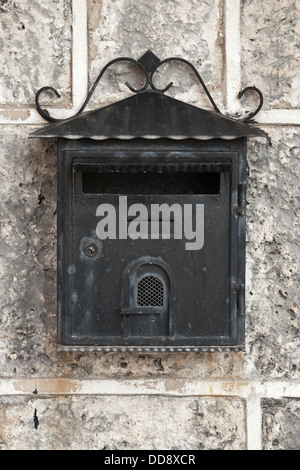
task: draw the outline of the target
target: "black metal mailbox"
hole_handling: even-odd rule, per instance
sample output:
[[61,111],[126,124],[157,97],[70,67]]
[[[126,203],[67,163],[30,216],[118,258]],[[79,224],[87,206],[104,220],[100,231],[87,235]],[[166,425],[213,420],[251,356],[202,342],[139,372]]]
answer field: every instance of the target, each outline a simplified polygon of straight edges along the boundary
[[[145,86],[140,90],[129,89],[136,93],[131,97],[103,108],[82,114],[91,93],[81,111],[75,117],[54,123],[34,133],[32,137],[58,137],[58,339],[61,349],[70,350],[206,351],[239,350],[244,348],[245,300],[245,224],[246,202],[246,137],[267,135],[243,122],[226,117],[220,113],[199,75],[192,65],[182,59],[167,59],[182,61],[192,67],[215,109],[211,111],[200,109],[169,97],[153,85],[153,74],[163,62],[149,51],[138,61],[121,58],[108,64],[98,77],[97,84],[106,69],[117,60],[129,60],[142,69],[146,78]],[[37,98],[38,109],[45,118],[55,121],[38,103],[41,89]]]

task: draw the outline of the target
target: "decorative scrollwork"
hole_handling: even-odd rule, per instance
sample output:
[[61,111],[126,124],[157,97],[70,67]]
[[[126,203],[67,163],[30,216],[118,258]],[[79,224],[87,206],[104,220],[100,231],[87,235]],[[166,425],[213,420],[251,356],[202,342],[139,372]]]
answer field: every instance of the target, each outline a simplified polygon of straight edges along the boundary
[[250,87],[247,87],[239,93],[238,98],[241,99],[244,95],[246,93],[250,91],[254,91],[255,92],[259,95],[260,101],[259,105],[255,111],[251,113],[243,119],[243,122],[245,122],[249,123],[253,118],[253,117],[257,115],[262,108],[264,101],[263,95],[262,93],[257,87],[253,86],[248,86]]
[[[95,91],[102,77],[109,67],[118,62],[128,62],[132,63],[142,70],[145,76],[146,80],[144,86],[140,89],[136,89],[126,82],[126,86],[134,93],[140,93],[146,90],[148,86],[149,82],[149,77],[148,73],[143,64],[139,62],[134,59],[125,57],[121,57],[111,61],[102,69],[90,91],[85,101],[79,110],[74,116],[74,117],[82,113],[86,107]],[[42,108],[39,102],[40,96],[43,92],[48,91],[52,92],[59,98],[61,97],[59,93],[53,87],[47,86],[42,88],[37,92],[35,101],[37,110],[41,116],[45,119],[50,122],[58,122],[62,119],[57,119],[51,116],[48,110]]]
[[44,109],[42,109],[39,103],[39,100],[40,96],[43,92],[50,91],[54,93],[59,99],[61,96],[57,91],[57,90],[52,87],[48,86],[42,88],[37,92],[35,100],[37,110],[42,117],[46,120],[50,122],[56,122],[59,120],[50,116],[48,110]]
[[[86,107],[95,91],[102,77],[109,67],[119,62],[128,62],[133,64],[139,68],[143,73],[145,77],[145,82],[142,88],[136,90],[128,81],[126,84],[130,91],[137,94],[146,91],[149,86],[155,92],[163,93],[167,92],[173,84],[171,81],[165,88],[161,89],[158,88],[154,85],[153,80],[154,75],[162,65],[171,62],[178,62],[187,65],[194,73],[201,85],[215,111],[222,114],[220,110],[212,97],[201,76],[193,64],[187,60],[179,57],[173,57],[161,60],[151,51],[149,50],[138,60],[126,57],[122,57],[114,59],[111,61],[101,70],[86,99],[81,107],[74,117],[82,113]],[[60,95],[55,88],[48,86],[42,88],[37,92],[35,101],[37,110],[44,119],[50,122],[58,122],[62,119],[57,119],[51,116],[47,109],[42,108],[39,101],[42,93],[49,91],[53,93],[60,99]],[[250,86],[241,91],[238,96],[241,99],[246,92],[253,91],[259,95],[260,101],[258,108],[243,119],[243,122],[249,122],[256,116],[263,106],[263,95],[261,91],[254,86]]]
[[152,71],[150,75],[150,85],[153,90],[159,92],[164,93],[170,89],[174,82],[170,82],[164,89],[159,89],[154,86],[153,81],[153,76],[157,71],[159,67],[166,63],[171,62],[180,62],[185,64],[189,66],[193,71],[204,90],[215,110],[219,113],[221,113],[221,112],[213,99],[206,86],[201,76],[197,70],[192,63],[191,63],[185,59],[177,57],[173,57],[162,60]]

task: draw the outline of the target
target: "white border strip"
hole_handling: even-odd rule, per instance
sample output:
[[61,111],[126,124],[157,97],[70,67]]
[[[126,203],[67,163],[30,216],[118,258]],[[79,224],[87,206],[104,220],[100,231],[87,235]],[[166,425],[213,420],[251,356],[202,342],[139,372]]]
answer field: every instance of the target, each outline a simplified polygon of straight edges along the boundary
[[88,92],[88,23],[87,4],[87,0],[72,0],[73,27],[72,61],[72,91],[73,111],[77,112],[80,108],[86,99]]
[[268,110],[263,110],[254,118],[257,122],[261,124],[280,125],[300,125],[300,109],[272,109]]
[[[0,126],[9,125],[19,125],[44,126],[48,124],[39,114],[36,109],[14,108],[0,108]],[[76,111],[72,108],[66,109],[50,108],[52,109],[48,108],[51,114],[59,119],[66,119],[74,115]]]
[[239,397],[244,399],[252,400],[254,404],[256,399],[265,398],[281,399],[285,397],[300,398],[300,384],[280,381],[259,382],[255,381],[207,380],[202,381],[179,379],[174,378],[170,379],[137,379],[127,380],[123,378],[119,380],[107,379],[92,379],[82,380],[47,378],[15,379],[0,379],[0,395],[12,395],[31,396],[36,387],[40,396],[47,396],[67,394],[76,395],[159,395],[179,397],[188,396],[214,396]]
[[[0,108],[0,125],[33,125],[31,126],[46,125],[45,120],[41,118],[37,111],[35,109],[15,108]],[[255,118],[258,124],[268,126],[280,125],[285,126],[300,126],[300,109],[274,109],[272,110],[262,110]],[[83,103],[86,97],[85,95],[83,100],[79,99],[80,93],[78,93],[76,100],[78,109],[63,109],[51,108],[51,113],[61,119],[66,119],[75,114]]]
[[262,418],[261,397],[253,396],[248,399],[246,403],[246,411],[247,415],[246,419],[247,433],[247,449],[253,451],[262,450]]
[[229,113],[239,112],[241,108],[240,101],[238,98],[238,94],[241,90],[241,33],[240,28],[241,6],[240,0],[226,0],[225,7],[225,88],[225,97],[226,111]]

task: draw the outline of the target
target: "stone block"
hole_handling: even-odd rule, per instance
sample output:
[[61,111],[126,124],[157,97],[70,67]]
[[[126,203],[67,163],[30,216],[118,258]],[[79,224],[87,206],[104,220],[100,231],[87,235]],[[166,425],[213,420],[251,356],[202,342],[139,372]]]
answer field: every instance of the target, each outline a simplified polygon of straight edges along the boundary
[[300,2],[288,0],[263,0],[242,0],[242,18],[241,32],[242,48],[242,78],[243,86],[255,85],[263,92],[265,99],[265,108],[298,108],[300,104],[300,83],[298,70],[300,65],[299,37],[300,29]]
[[289,399],[275,400],[264,400],[262,404],[263,410],[263,450],[284,450],[288,451],[300,449],[300,399],[287,398]]
[[34,398],[4,397],[0,398],[0,449],[5,450],[162,450],[192,450],[203,449],[236,450],[245,448],[244,405],[243,400],[220,398],[202,398],[198,400],[194,398],[152,397],[154,396],[84,397],[64,396],[49,398],[40,398],[32,396]]
[[245,415],[245,404],[243,400],[235,398],[209,397],[201,397],[197,403],[197,423],[196,427],[198,432],[199,445],[199,449],[206,450],[245,450],[246,442]]
[[0,274],[1,278],[0,297],[1,310],[0,325],[1,330],[0,351],[0,375],[24,373],[31,375],[42,369],[44,361],[49,368],[49,339],[55,340],[56,330],[56,172],[55,168],[56,156],[55,152],[56,148],[52,141],[33,142],[28,139],[28,127],[8,127],[0,128],[0,161],[2,175],[0,190],[1,224],[0,230],[1,234],[0,256],[1,262]]
[[266,129],[272,139],[272,146],[258,140],[250,140],[248,157],[250,174],[248,183],[247,206],[247,345],[247,353],[257,372],[269,377],[286,378],[299,378],[300,357],[299,352],[299,286],[300,282],[299,273],[299,229],[300,225],[299,210],[299,176],[300,141],[297,127],[270,128]]
[[[43,86],[52,86],[57,89],[62,96],[61,106],[69,104],[70,100],[71,74],[71,2],[64,0],[54,0],[50,2],[45,0],[0,0],[0,13],[1,17],[0,28],[1,69],[0,80],[0,104],[16,107],[23,105],[33,106],[36,91]],[[53,97],[51,95],[50,104]]]
[[[88,0],[89,32],[90,83],[93,83],[102,68],[114,58],[127,56],[138,60],[149,48],[162,60],[169,57],[182,57],[192,62],[202,76],[214,98],[222,106],[222,76],[223,38],[222,21],[223,9],[221,0],[213,0],[208,3],[195,0],[179,1],[155,0],[150,2],[135,0],[118,0],[114,2],[107,0],[100,2],[93,0]],[[193,73],[187,66],[174,63],[160,69],[155,77],[154,85],[162,89],[172,80],[175,85],[167,92],[172,96],[194,104],[199,103],[206,107],[212,108],[199,83]],[[100,84],[93,100],[93,106],[97,103],[105,104],[131,95],[124,82],[128,81],[134,88],[141,88],[145,82],[143,73],[136,74],[130,66],[121,64],[115,66],[108,71]]]

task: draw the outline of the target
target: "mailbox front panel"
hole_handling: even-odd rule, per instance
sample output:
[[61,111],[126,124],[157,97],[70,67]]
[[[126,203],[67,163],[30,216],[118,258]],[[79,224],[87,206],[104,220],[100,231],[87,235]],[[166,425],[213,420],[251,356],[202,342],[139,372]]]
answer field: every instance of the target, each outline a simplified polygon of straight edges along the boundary
[[166,349],[184,350],[241,346],[243,339],[243,331],[240,318],[244,291],[243,270],[244,250],[244,215],[238,204],[244,201],[242,176],[244,169],[241,154],[236,150],[201,147],[168,149],[156,147],[150,150],[145,146],[130,146],[121,148],[118,144],[76,149],[63,144],[59,153],[59,174],[58,202],[59,236],[59,342],[65,346],[112,350],[137,348],[141,350]]

